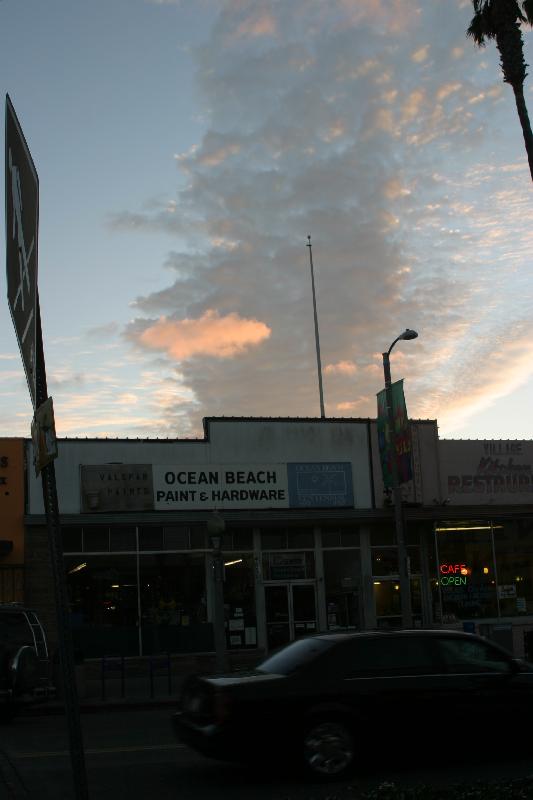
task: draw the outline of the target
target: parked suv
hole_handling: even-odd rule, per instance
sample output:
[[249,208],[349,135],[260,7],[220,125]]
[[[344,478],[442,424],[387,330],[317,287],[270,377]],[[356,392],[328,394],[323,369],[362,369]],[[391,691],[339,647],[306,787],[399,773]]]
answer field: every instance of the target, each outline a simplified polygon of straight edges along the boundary
[[199,751],[214,758],[243,761],[252,759],[270,770],[281,760],[303,765],[313,775],[329,779],[378,759],[379,763],[399,754],[415,761],[437,753],[482,752],[507,744],[519,745],[520,720],[530,720],[533,714],[533,665],[513,658],[507,651],[476,635],[444,630],[320,634],[297,640],[260,663],[252,673],[219,677],[193,677],[183,687],[180,712],[172,717],[177,738]]
[[0,604],[0,718],[12,718],[24,704],[35,702],[44,699],[52,693],[50,682],[50,666],[47,643],[43,628],[35,612],[18,604]]

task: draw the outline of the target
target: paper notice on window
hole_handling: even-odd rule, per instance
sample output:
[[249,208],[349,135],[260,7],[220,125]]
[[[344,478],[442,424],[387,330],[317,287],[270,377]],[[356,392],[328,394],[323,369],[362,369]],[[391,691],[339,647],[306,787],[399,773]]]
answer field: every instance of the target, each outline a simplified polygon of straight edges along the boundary
[[245,645],[252,646],[256,645],[257,641],[257,635],[255,627],[245,627]]

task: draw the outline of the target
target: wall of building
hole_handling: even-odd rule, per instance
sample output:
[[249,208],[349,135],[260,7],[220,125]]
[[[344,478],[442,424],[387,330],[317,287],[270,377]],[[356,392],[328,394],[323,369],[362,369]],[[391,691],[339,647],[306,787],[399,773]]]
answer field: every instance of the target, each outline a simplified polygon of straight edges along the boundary
[[[357,508],[370,508],[372,504],[371,474],[368,445],[368,423],[364,421],[336,420],[295,420],[218,419],[207,421],[206,440],[60,440],[58,457],[55,463],[60,510],[61,514],[77,514],[81,508],[80,465],[114,465],[116,475],[102,473],[101,484],[118,485],[121,465],[145,465],[148,469],[139,471],[139,485],[149,488],[152,472],[156,510],[290,507],[294,505],[292,487],[298,479],[295,469],[314,470],[315,478],[325,484],[328,465],[338,464],[337,476],[341,479],[351,473],[352,505]],[[30,514],[44,514],[40,480],[29,474],[29,492],[28,509]],[[262,499],[253,499],[249,489],[262,490],[271,473],[276,473],[267,489],[280,489],[274,503],[269,493]],[[175,500],[161,497],[157,506],[158,491],[162,487],[174,493]],[[223,472],[234,465],[231,484],[224,480]],[[94,493],[98,494],[98,473],[91,477],[95,480]],[[27,442],[28,458],[31,459],[31,442]],[[325,506],[331,505],[334,501],[326,497]],[[210,482],[202,485],[202,475]],[[165,477],[174,470],[175,478]],[[214,473],[218,473],[219,484],[215,482]]]
[[533,504],[533,440],[441,440],[438,445],[441,464],[442,488],[443,497],[450,505]]
[[[441,496],[441,485],[438,440],[438,432],[436,420],[419,421],[411,420],[413,479],[402,486],[402,495],[406,502],[432,506],[435,500],[440,502]],[[378,441],[377,422],[373,420],[370,424],[371,430],[371,441],[375,506],[380,509],[386,504],[383,483]]]
[[0,540],[6,542],[12,542],[12,548],[10,552],[0,557],[2,565],[13,564],[22,564],[24,560],[24,451],[23,446],[24,440],[20,438],[2,438],[0,442]]

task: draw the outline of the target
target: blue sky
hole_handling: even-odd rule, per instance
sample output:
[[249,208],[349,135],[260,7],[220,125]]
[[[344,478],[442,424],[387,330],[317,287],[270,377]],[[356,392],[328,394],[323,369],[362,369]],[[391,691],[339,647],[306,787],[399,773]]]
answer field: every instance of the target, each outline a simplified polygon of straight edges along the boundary
[[[70,436],[200,436],[203,415],[315,416],[319,411],[307,239],[312,234],[327,416],[373,416],[382,379],[381,353],[405,326],[419,330],[418,340],[397,344],[392,357],[393,378],[403,377],[410,416],[439,419],[440,436],[460,438],[533,438],[533,344],[531,338],[531,183],[512,92],[503,82],[494,45],[478,51],[464,33],[471,16],[471,0],[96,0],[85,4],[56,0],[0,0],[0,83],[15,105],[40,177],[39,286],[49,390],[54,398],[58,433]],[[32,411],[6,301],[0,320],[0,406],[2,435],[29,435]],[[526,98],[533,113],[533,82],[526,78]],[[524,32],[526,61],[532,61],[530,32]]]

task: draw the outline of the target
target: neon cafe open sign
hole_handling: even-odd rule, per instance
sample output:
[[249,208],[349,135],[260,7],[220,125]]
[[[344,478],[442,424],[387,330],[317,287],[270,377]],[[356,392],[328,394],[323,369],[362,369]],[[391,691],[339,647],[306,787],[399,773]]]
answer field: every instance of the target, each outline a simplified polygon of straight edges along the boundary
[[456,585],[454,586],[466,585],[468,576],[471,572],[465,564],[454,564],[442,563],[439,568],[440,572],[440,582],[442,586]]

